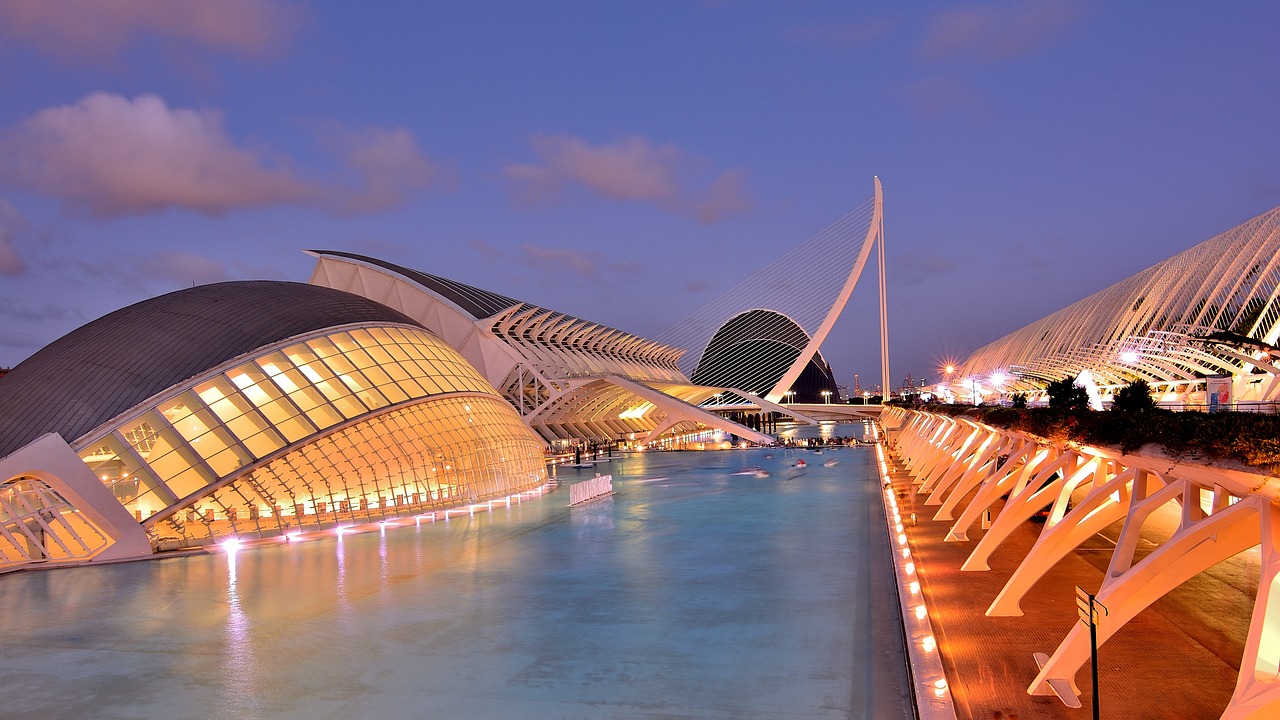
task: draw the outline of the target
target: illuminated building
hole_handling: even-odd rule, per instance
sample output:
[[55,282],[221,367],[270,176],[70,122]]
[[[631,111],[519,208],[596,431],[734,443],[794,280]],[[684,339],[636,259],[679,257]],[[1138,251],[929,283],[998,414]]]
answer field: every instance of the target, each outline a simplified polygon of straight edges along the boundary
[[0,567],[123,559],[235,538],[253,540],[403,517],[538,488],[546,481],[542,443],[494,388],[451,347],[402,313],[355,295],[314,285],[265,280],[197,286],[137,303],[82,326],[29,357],[0,381]]

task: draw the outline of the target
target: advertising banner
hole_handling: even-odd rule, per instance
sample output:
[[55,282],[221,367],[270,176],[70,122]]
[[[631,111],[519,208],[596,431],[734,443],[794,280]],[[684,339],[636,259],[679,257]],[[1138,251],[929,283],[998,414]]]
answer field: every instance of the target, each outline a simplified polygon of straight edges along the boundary
[[1217,375],[1206,377],[1206,399],[1209,412],[1215,412],[1228,411],[1232,409],[1231,389],[1233,375]]

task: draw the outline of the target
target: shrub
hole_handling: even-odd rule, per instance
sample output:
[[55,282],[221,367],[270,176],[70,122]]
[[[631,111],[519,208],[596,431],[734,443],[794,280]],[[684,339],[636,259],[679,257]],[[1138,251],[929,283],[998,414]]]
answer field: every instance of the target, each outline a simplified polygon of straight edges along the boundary
[[1114,396],[1111,408],[1114,412],[1125,413],[1135,413],[1146,412],[1154,409],[1157,405],[1151,395],[1151,388],[1145,380],[1138,379],[1117,391]]
[[1089,400],[1087,392],[1083,388],[1075,387],[1073,378],[1069,376],[1061,380],[1050,382],[1046,388],[1049,399],[1049,405],[1051,409],[1067,411],[1074,410],[1087,410]]

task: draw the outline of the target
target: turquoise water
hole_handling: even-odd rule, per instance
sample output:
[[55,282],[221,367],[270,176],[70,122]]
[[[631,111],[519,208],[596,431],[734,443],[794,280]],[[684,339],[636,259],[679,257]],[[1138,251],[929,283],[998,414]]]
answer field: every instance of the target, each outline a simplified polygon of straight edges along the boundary
[[[432,523],[216,554],[0,577],[2,717],[77,718],[815,718],[904,716],[907,691],[888,569],[887,549],[871,448],[824,451],[743,450],[632,455],[597,468],[614,476],[615,495],[569,509],[567,484],[595,473],[560,469],[562,488],[538,500]],[[752,465],[767,468],[768,478],[739,473]]]

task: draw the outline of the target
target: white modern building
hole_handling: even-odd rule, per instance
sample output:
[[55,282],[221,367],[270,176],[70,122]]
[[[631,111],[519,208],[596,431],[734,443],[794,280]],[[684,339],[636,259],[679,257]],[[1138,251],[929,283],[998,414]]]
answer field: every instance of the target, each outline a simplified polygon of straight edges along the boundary
[[[1142,378],[1154,387],[1166,403],[1204,404],[1205,377],[1224,376],[1229,380],[1231,404],[1280,400],[1280,352],[1274,348],[1280,336],[1280,212],[1278,207],[986,345],[959,364],[952,378],[956,394],[988,396],[997,391],[1039,391],[1049,382],[1088,371],[1104,393]],[[1002,388],[992,379],[1006,378]]]

